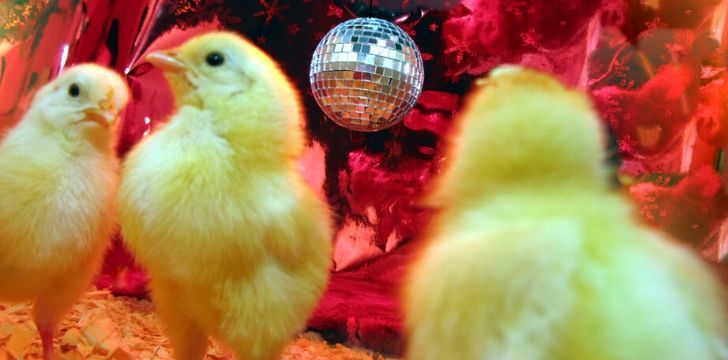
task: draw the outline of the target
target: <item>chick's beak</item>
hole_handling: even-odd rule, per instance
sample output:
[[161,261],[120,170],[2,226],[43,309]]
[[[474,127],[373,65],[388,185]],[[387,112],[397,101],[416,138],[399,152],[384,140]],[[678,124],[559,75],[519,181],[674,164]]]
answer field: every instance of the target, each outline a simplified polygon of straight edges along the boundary
[[102,126],[107,127],[111,126],[115,122],[116,118],[116,113],[114,109],[112,94],[110,94],[104,101],[100,102],[98,106],[89,108],[84,111],[85,115],[86,115],[85,120],[87,121],[94,122]]
[[178,55],[175,51],[171,50],[167,51],[159,51],[153,52],[147,55],[146,60],[150,63],[156,66],[165,71],[172,72],[180,72],[188,69],[185,63],[179,60]]
[[88,109],[85,113],[86,117],[86,121],[94,122],[102,126],[107,127],[111,126],[115,120],[115,116],[112,112],[108,110],[96,109]]

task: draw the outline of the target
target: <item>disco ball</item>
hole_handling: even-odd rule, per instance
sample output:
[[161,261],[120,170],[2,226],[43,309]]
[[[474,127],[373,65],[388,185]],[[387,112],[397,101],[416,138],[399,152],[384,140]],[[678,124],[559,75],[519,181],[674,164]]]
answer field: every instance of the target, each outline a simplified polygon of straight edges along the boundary
[[310,81],[314,97],[321,108],[328,117],[341,126],[358,131],[375,131],[384,129],[397,123],[413,108],[421,92],[424,78],[424,73],[421,55],[413,41],[403,30],[394,24],[385,20],[374,18],[356,18],[340,24],[326,34],[315,50],[310,68]]

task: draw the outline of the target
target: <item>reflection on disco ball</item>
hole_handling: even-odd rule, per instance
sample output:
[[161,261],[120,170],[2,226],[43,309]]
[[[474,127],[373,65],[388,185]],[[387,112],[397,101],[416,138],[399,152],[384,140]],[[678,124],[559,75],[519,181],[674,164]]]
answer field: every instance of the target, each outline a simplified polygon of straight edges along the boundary
[[413,41],[403,30],[391,22],[374,18],[356,18],[340,24],[326,34],[315,50],[310,69],[310,80],[314,97],[325,114],[336,123],[350,129],[360,131],[376,131],[392,126],[401,120],[414,106],[421,92],[424,78],[424,73],[421,55]]

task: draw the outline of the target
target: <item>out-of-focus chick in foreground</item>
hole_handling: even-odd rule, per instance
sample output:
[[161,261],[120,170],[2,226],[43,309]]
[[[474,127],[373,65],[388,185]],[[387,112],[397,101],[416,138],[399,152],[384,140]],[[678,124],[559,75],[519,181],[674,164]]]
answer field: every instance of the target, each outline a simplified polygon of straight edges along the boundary
[[34,301],[33,316],[42,340],[44,359],[53,358],[53,338],[56,327],[70,307],[87,288],[100,266],[103,253],[113,231],[115,222],[113,203],[118,177],[114,148],[116,119],[128,100],[128,91],[125,83],[115,72],[95,65],[85,64],[70,68],[38,91],[29,109],[19,124],[5,135],[0,146],[0,301]]
[[405,287],[403,307],[406,313],[407,355],[409,359],[728,359],[727,328],[723,289],[697,256],[640,222],[630,201],[610,192],[605,171],[602,131],[586,94],[567,89],[550,75],[511,66],[498,68],[471,95],[451,145],[449,163],[426,201],[439,211],[424,247],[410,268]]
[[304,182],[297,170],[297,162],[304,145],[303,116],[298,95],[281,70],[267,55],[244,39],[229,33],[211,33],[194,38],[177,48],[148,55],[148,60],[163,69],[175,95],[177,109],[167,125],[139,144],[125,160],[119,196],[120,217],[124,239],[136,257],[150,272],[152,297],[177,359],[202,359],[206,352],[208,335],[213,336],[233,349],[240,359],[276,359],[292,336],[304,327],[327,282],[330,264],[331,240],[330,217],[327,205]]

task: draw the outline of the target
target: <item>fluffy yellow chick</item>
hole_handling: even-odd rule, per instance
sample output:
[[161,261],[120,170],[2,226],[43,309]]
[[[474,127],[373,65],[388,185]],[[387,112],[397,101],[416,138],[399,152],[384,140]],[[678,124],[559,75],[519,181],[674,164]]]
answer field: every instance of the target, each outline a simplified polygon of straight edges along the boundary
[[167,125],[138,145],[124,162],[119,197],[120,218],[124,239],[139,261],[148,268],[153,299],[177,359],[201,359],[205,354],[209,334],[232,348],[240,359],[275,359],[292,335],[303,328],[327,283],[331,248],[330,214],[327,205],[306,185],[296,169],[296,161],[304,146],[303,116],[297,93],[277,65],[263,52],[245,40],[231,33],[212,33],[193,38],[178,48],[150,54],[148,60],[163,69],[175,94],[177,109]]
[[67,310],[86,289],[100,265],[102,256],[115,224],[113,203],[118,177],[118,166],[113,147],[115,139],[115,120],[129,98],[125,82],[114,72],[95,65],[87,64],[73,67],[45,86],[36,94],[28,111],[20,123],[5,136],[0,147],[0,301],[34,301],[33,317],[41,336],[45,360],[52,358],[54,330]]
[[515,67],[500,67],[474,92],[459,120],[459,128],[452,142],[450,160],[427,201],[439,211],[424,247],[410,268],[404,291],[405,326],[408,337],[408,359],[663,359],[728,359],[727,320],[720,285],[698,257],[639,222],[630,202],[610,192],[604,164],[603,140],[597,118],[585,94],[567,89],[551,76]]

